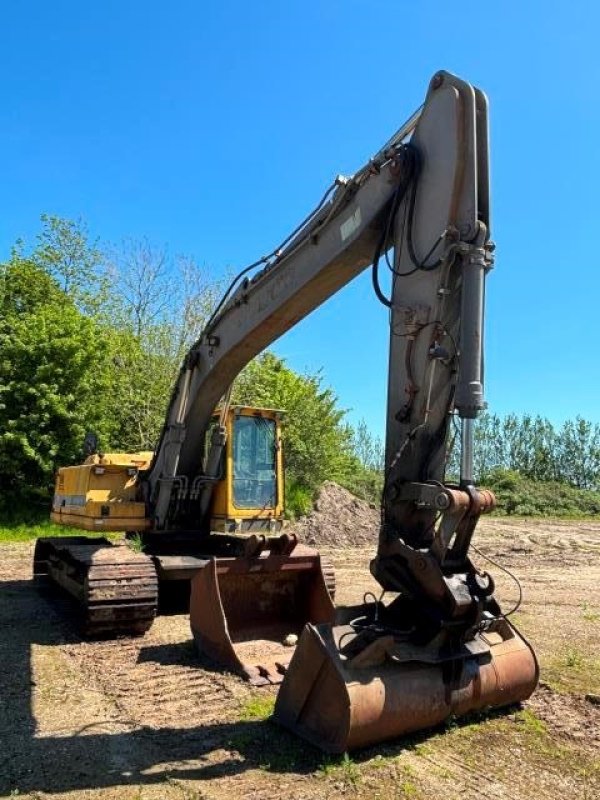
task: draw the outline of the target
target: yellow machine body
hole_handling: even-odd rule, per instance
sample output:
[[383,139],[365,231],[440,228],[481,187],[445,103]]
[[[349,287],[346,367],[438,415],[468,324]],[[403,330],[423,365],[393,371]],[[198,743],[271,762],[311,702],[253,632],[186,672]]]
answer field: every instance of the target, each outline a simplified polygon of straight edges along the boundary
[[[234,405],[225,415],[227,441],[221,479],[214,486],[211,507],[211,530],[226,533],[238,533],[255,530],[278,531],[282,526],[284,507],[283,461],[281,442],[281,411]],[[152,518],[148,516],[146,504],[140,499],[139,473],[149,467],[153,455],[150,451],[131,454],[107,454],[90,456],[84,464],[60,468],[57,474],[51,516],[53,522],[86,530],[143,532],[152,528]],[[220,418],[215,414],[215,425]]]
[[139,470],[147,467],[152,459],[152,452],[131,454],[112,454],[90,456],[83,465],[60,468],[57,474],[51,516],[53,522],[88,530],[117,531],[143,531],[151,525],[145,514],[145,504],[137,500],[137,478]]
[[[197,530],[154,530],[150,507],[142,500],[142,476],[152,463],[153,453],[91,455],[83,465],[61,468],[58,472],[51,515],[52,521],[86,530],[139,532],[143,553],[102,538],[71,537],[38,539],[34,559],[34,573],[41,578],[48,577],[78,600],[83,615],[82,631],[87,635],[143,634],[150,626],[161,602],[161,608],[189,609],[191,627],[199,651],[258,686],[281,682],[293,650],[283,642],[291,635],[297,638],[306,622],[318,624],[334,621],[335,578],[332,567],[312,548],[299,544],[296,537],[282,532],[284,507],[283,463],[281,441],[281,411],[234,405],[225,411],[217,410],[202,445],[208,450],[216,426],[226,434],[222,458],[211,492],[210,529],[201,521]],[[197,480],[182,481],[189,501],[198,503],[205,479],[200,475]]]

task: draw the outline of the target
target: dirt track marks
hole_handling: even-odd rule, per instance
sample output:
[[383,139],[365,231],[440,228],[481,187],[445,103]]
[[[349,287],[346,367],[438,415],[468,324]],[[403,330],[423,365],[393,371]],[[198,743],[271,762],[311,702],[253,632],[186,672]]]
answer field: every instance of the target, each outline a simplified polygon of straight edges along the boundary
[[[100,642],[83,642],[65,647],[65,651],[83,674],[93,675],[107,695],[111,697],[129,721],[156,728],[176,726],[183,728],[216,721],[234,713],[237,705],[236,699],[246,694],[246,687],[233,676],[201,668],[187,626],[187,617],[178,616],[158,619],[151,632],[142,638]],[[167,636],[160,636],[168,627]]]

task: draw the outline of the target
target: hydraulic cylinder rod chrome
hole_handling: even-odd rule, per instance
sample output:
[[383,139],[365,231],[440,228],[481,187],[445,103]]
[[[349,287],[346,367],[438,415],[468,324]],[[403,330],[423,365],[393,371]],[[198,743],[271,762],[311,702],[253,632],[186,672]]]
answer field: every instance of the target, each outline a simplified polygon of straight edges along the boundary
[[466,418],[461,420],[461,449],[460,472],[460,482],[461,486],[473,485],[474,481],[473,471],[474,449],[474,426],[475,420],[472,418]]

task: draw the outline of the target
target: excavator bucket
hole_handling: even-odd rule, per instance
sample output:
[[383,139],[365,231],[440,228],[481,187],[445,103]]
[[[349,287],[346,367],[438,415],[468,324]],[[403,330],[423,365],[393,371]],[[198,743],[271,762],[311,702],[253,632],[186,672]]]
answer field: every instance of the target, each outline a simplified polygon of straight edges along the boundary
[[510,705],[524,700],[532,694],[538,679],[538,667],[533,651],[512,625],[502,619],[467,645],[469,651],[458,654],[456,658],[430,662],[418,661],[413,648],[394,645],[389,636],[379,639],[372,648],[352,660],[339,653],[354,631],[350,626],[306,625],[277,696],[274,715],[276,721],[326,752],[341,753],[440,724],[451,715],[458,716],[486,708]]
[[333,623],[335,613],[332,598],[335,578],[329,565],[322,565],[320,556],[315,550],[298,545],[288,554],[264,553],[258,558],[211,558],[196,572],[191,582],[190,623],[198,650],[219,664],[239,674],[256,686],[281,683],[293,652],[293,647],[306,623]]

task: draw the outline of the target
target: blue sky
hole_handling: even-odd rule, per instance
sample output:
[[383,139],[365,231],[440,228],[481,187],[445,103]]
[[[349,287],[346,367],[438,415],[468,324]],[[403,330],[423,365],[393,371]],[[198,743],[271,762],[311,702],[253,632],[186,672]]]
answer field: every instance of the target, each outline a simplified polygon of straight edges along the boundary
[[[218,273],[241,267],[273,247],[310,209],[335,174],[356,170],[422,101],[431,75],[441,67],[455,72],[488,92],[491,108],[493,235],[497,243],[497,265],[488,282],[486,393],[492,411],[540,413],[558,422],[578,414],[600,422],[600,361],[597,344],[600,199],[600,67],[598,35],[600,7],[591,2],[403,2],[399,0],[322,0],[318,2],[157,2],[153,0],[92,3],[34,1],[1,4],[0,65],[4,78],[0,117],[1,204],[0,257],[7,254],[16,237],[34,238],[42,212],[86,219],[92,233],[107,241],[144,236],[176,253],[189,253]],[[375,432],[383,431],[388,342],[386,311],[373,296],[368,271],[285,337],[275,347],[294,368],[319,368],[355,421],[363,416]]]

